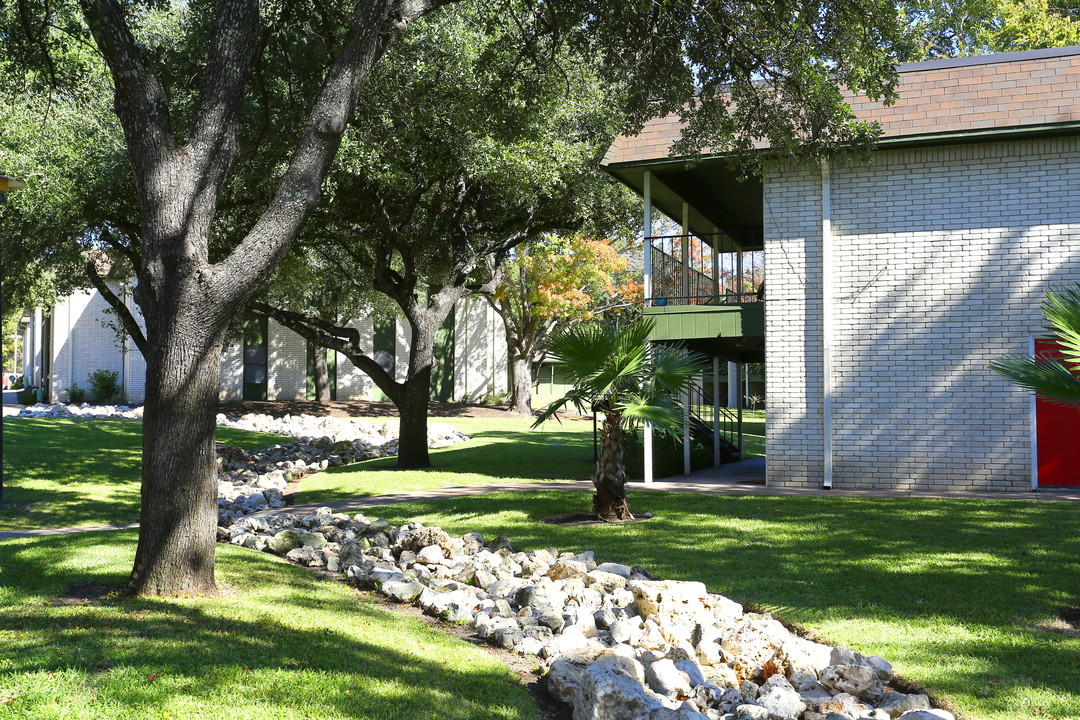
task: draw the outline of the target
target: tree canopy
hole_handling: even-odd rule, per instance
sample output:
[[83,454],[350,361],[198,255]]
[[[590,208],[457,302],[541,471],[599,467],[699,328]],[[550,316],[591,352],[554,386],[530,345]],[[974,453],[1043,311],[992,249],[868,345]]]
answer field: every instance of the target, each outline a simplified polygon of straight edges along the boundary
[[915,0],[901,4],[901,16],[906,26],[908,43],[901,53],[901,59],[911,61],[1056,47],[1080,44],[1080,3],[1076,0]]
[[[122,132],[138,209],[138,222],[109,235],[137,273],[134,297],[145,321],[145,334],[128,319],[128,329],[147,362],[140,536],[130,584],[132,592],[153,594],[214,593],[214,430],[222,348],[230,321],[264,285],[298,238],[322,199],[330,209],[345,201],[370,202],[369,196],[342,194],[327,179],[373,71],[416,21],[431,13],[436,19],[449,0],[366,0],[352,4],[331,0],[194,0],[182,1],[57,0],[49,3],[10,3],[0,8],[0,38],[19,78],[65,98],[76,92],[86,65],[72,49],[89,48],[104,61],[113,89],[112,106]],[[627,130],[633,131],[651,116],[681,111],[688,124],[681,151],[705,147],[750,151],[757,137],[778,153],[806,159],[872,138],[875,128],[858,122],[842,102],[840,86],[878,98],[891,98],[898,29],[895,7],[879,0],[840,0],[811,6],[793,0],[690,3],[679,0],[502,0],[483,5],[491,22],[510,22],[521,28],[499,40],[520,62],[510,66],[526,82],[560,46],[597,61],[602,86],[622,87]],[[381,147],[348,147],[345,152],[377,157]],[[128,312],[116,298],[109,298],[122,318]],[[277,152],[258,153],[267,141]]]

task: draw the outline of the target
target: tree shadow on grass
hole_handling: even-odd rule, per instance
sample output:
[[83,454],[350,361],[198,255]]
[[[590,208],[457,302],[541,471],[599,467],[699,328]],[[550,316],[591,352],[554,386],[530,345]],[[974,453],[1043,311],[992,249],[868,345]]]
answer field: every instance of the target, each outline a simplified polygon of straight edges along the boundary
[[504,482],[582,480],[591,478],[593,453],[591,433],[570,430],[542,431],[499,430],[478,432],[472,441],[434,450],[431,454],[432,468],[407,470],[411,483],[403,484],[396,468],[396,458],[389,457],[331,469],[304,479],[296,501],[300,503],[326,502],[384,494],[419,488]]
[[[4,503],[0,508],[0,530],[11,530],[91,524],[120,524],[138,521],[140,502],[141,445],[141,422],[137,420],[96,419],[19,418],[4,421]],[[275,436],[232,430],[222,434],[226,439],[248,447],[274,444],[281,439]]]
[[[350,591],[272,557],[237,548],[225,548],[219,554],[219,578],[231,594],[221,599],[131,599],[95,604],[59,607],[30,598],[86,578],[117,580],[116,568],[84,571],[78,561],[84,554],[70,537],[0,546],[2,562],[26,565],[25,579],[50,574],[48,581],[28,580],[29,594],[0,614],[0,632],[13,641],[1,651],[4,683],[16,688],[22,678],[31,678],[23,703],[33,703],[33,684],[89,686],[106,706],[134,709],[173,702],[202,707],[203,716],[213,715],[232,701],[302,709],[306,717],[433,718],[535,718],[530,699],[507,670],[477,648],[471,648],[414,619],[372,605]],[[125,555],[131,548],[133,534],[108,533],[112,554]]]

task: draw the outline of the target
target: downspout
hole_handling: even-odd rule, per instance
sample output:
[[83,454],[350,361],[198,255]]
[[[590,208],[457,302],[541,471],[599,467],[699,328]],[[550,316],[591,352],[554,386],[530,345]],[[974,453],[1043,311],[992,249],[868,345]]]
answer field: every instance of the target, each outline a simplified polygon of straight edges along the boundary
[[[644,201],[644,210],[643,277],[643,300],[645,307],[651,306],[652,290],[651,253],[652,221],[651,172],[645,170],[643,191]],[[645,423],[644,427],[643,448],[643,482],[648,483],[653,482],[653,429],[651,423]]]
[[[128,344],[129,339],[128,335],[125,331],[121,337],[121,374],[120,383],[124,403],[127,404],[128,392],[127,381],[128,377],[127,368]],[[125,308],[129,307],[128,290],[126,283],[121,281],[120,285],[121,293],[121,301]]]
[[[690,272],[689,266],[690,262],[689,206],[687,202],[682,202],[682,246],[681,251],[682,273],[682,294],[687,305],[691,305]],[[683,428],[683,453],[684,475],[689,475],[691,471],[690,420],[690,405],[692,400],[691,391],[687,389],[684,395]]]
[[[67,340],[68,354],[67,361],[69,370],[67,387],[70,389],[74,382],[73,354],[72,313],[72,298],[70,297],[66,300],[67,314]],[[70,392],[68,394],[68,402],[71,403]]]
[[681,285],[683,297],[686,298],[686,304],[690,305],[690,272],[689,268],[690,260],[689,247],[690,243],[689,224],[689,208],[688,203],[682,202],[682,239],[681,258],[682,268]]
[[[1037,410],[1036,393],[1030,392],[1029,406],[1030,428],[1029,432],[1031,456],[1031,489],[1033,492],[1038,490],[1038,447],[1037,424]],[[1035,358],[1035,340],[1034,336],[1029,336],[1029,355]]]
[[832,241],[831,218],[831,175],[828,161],[821,162],[822,257],[822,341],[823,363],[823,434],[824,472],[823,485],[825,489],[832,489],[833,483],[833,422],[833,381],[831,364],[833,321],[832,294]]

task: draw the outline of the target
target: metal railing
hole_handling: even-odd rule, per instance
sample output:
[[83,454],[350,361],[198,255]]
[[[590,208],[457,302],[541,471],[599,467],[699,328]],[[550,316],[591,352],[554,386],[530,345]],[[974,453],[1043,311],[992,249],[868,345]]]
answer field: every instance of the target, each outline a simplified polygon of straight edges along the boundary
[[708,446],[714,446],[714,420],[718,420],[719,432],[719,450],[723,462],[739,461],[742,457],[741,408],[733,409],[717,404],[712,394],[701,383],[693,383],[688,391],[687,406],[689,411],[691,437]]
[[758,236],[743,238],[722,233],[707,235],[674,235],[645,237],[649,260],[646,269],[646,305],[730,305],[764,301],[764,252],[760,250],[744,250],[740,240],[758,245],[760,240]]

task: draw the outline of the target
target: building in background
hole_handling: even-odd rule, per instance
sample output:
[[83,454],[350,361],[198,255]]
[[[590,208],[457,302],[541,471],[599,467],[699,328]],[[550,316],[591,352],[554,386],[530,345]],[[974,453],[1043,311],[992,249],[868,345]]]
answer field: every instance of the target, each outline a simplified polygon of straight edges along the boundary
[[[135,404],[143,402],[145,389],[145,364],[140,353],[128,337],[118,335],[110,322],[109,304],[95,289],[76,292],[50,308],[37,308],[28,316],[24,328],[24,366],[30,383],[42,389],[45,401],[67,401],[67,389],[74,384],[89,390],[88,375],[96,370],[116,371],[126,401]],[[457,304],[437,338],[431,398],[438,401],[475,401],[508,391],[507,351],[502,320],[482,298],[465,298]],[[304,338],[268,318],[253,318],[245,323],[243,338],[227,342],[222,358],[221,400],[313,400],[313,348]],[[405,321],[367,317],[352,323],[377,361],[403,382],[407,365],[410,329]],[[334,400],[386,400],[368,377],[343,356],[329,350],[328,365]],[[128,305],[136,319],[142,322],[127,283],[109,281],[114,292]]]
[[[1080,411],[1063,420],[1053,409],[988,369],[988,362],[1006,353],[1032,353],[1044,322],[1039,308],[1048,287],[1080,281],[1080,46],[900,65],[897,103],[889,107],[856,96],[848,99],[858,118],[881,123],[881,139],[871,162],[806,168],[773,163],[759,176],[739,182],[720,154],[692,164],[668,154],[682,129],[676,115],[651,121],[638,135],[619,138],[609,149],[602,167],[646,198],[646,225],[656,209],[682,225],[678,236],[647,238],[646,313],[657,319],[655,342],[684,340],[719,363],[765,361],[768,389],[767,484],[782,487],[830,487],[911,490],[1026,490],[1049,484],[1080,484]],[[702,397],[715,404],[719,396],[705,379]],[[760,256],[768,278],[747,268]],[[1063,421],[1072,424],[1071,443],[1058,431]]]

